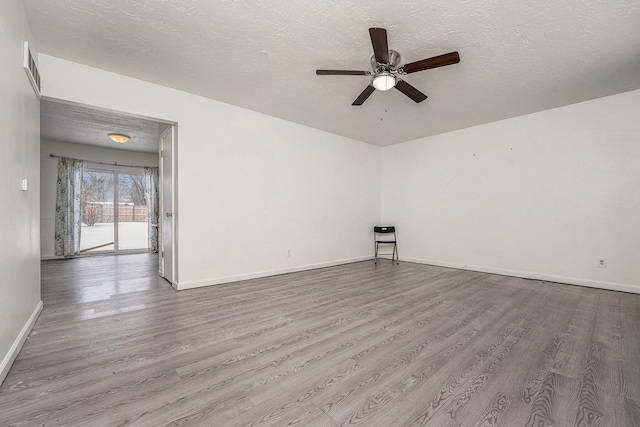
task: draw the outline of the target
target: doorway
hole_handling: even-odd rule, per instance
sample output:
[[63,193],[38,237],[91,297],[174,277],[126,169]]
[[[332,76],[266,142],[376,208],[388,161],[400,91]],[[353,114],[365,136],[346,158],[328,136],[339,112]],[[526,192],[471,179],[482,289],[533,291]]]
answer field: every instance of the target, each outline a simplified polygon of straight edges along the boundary
[[[168,267],[165,276],[173,285],[177,279],[177,237],[174,205],[177,174],[174,170],[177,158],[177,124],[171,121],[127,113],[62,100],[42,97],[40,112],[41,140],[41,217],[40,221],[41,259],[54,259],[60,257],[54,254],[56,203],[56,182],[58,158],[64,157],[84,160],[84,170],[94,176],[83,176],[83,182],[94,178],[99,194],[86,199],[83,208],[93,215],[91,224],[83,223],[80,239],[81,255],[122,254],[148,251],[152,240],[158,257],[164,252],[164,257],[157,259]],[[166,212],[159,202],[154,208],[160,216],[156,224],[150,224],[145,214],[145,205],[136,194],[141,171],[160,167],[165,170],[157,179],[158,193],[172,207]],[[160,157],[161,146],[159,142],[169,129],[171,139],[166,138],[171,149],[166,160]],[[120,145],[108,137],[108,132],[123,132],[132,138]],[[167,212],[171,214],[171,220],[163,227]],[[163,240],[162,232],[168,234]]]

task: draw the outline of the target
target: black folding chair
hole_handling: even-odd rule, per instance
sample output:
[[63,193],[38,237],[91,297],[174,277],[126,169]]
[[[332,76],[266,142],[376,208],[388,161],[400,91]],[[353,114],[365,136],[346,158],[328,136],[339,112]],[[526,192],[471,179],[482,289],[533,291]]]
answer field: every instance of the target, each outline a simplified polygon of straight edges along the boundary
[[[394,262],[399,265],[399,261],[397,245],[396,237],[395,228],[394,226],[374,226],[374,234],[375,256],[375,264],[377,264],[377,260],[379,255],[391,255],[392,264]],[[390,254],[379,253],[379,245],[393,245],[393,252]],[[393,235],[393,240],[380,240],[381,236],[378,235],[384,235],[385,238],[386,236],[392,233]]]

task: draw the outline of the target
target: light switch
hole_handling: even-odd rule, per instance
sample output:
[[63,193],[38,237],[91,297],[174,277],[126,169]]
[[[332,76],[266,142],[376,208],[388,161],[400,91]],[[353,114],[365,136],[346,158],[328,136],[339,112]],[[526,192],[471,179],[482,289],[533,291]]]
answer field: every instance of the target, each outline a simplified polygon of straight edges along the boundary
[[28,180],[26,179],[22,179],[21,182],[21,190],[26,192],[27,190],[28,192]]

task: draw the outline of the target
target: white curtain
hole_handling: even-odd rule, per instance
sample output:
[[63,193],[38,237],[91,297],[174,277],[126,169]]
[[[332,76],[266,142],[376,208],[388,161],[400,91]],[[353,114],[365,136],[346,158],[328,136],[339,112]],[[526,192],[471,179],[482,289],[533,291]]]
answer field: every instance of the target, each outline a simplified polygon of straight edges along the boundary
[[58,163],[57,189],[56,198],[55,229],[55,255],[68,257],[78,254],[80,249],[80,240],[82,220],[81,195],[83,164],[82,160],[60,157]]

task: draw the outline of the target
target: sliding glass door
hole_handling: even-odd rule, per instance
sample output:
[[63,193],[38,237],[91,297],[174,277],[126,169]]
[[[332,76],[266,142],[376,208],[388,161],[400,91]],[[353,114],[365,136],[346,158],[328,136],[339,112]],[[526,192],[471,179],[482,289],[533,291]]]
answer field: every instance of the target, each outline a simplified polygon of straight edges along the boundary
[[132,169],[125,172],[115,169],[109,170],[84,164],[83,180],[81,202],[83,215],[80,242],[80,253],[91,253],[109,251],[114,252],[133,251],[137,252],[148,250],[148,233],[149,229],[145,190],[145,180],[142,170]]

